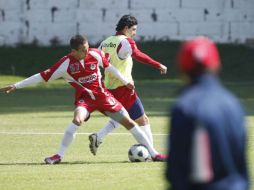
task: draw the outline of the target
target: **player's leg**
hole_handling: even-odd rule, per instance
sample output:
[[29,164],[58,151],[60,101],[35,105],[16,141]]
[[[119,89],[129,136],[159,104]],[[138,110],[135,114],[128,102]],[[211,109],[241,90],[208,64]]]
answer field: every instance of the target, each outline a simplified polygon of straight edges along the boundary
[[90,150],[93,155],[96,155],[97,151],[97,150],[102,142],[102,139],[108,134],[114,130],[114,129],[119,127],[121,125],[118,122],[112,119],[110,119],[108,123],[96,133],[91,133],[93,134],[89,135],[89,142],[90,140],[89,146]]
[[[153,138],[150,126],[149,120],[146,114],[145,114],[143,106],[139,98],[137,98],[133,105],[131,107],[128,111],[129,114],[132,120],[134,120],[141,128],[147,136],[152,144],[153,146]],[[119,127],[120,125],[119,123],[111,119],[104,127],[95,134],[90,135],[97,139],[97,142],[102,142],[102,140],[104,137],[115,129]]]
[[58,153],[61,157],[63,157],[66,150],[72,142],[74,139],[76,135],[77,129],[79,128],[89,115],[89,113],[85,107],[80,106],[76,108],[74,112],[74,117],[72,123],[66,128],[63,139],[62,140]]
[[147,147],[148,150],[151,155],[152,159],[155,161],[165,161],[166,157],[160,154],[156,151],[146,135],[140,128],[129,116],[128,112],[123,108],[120,111],[112,113],[113,112],[105,112],[107,115],[113,119],[118,122],[122,125],[128,130],[130,131],[130,132],[137,141],[138,143],[142,144]]
[[98,140],[98,141],[102,141],[103,138],[115,129],[121,126],[120,125],[120,124],[112,119],[110,119],[107,124],[96,133]]
[[58,151],[57,154],[54,155],[50,157],[45,158],[45,162],[48,164],[56,164],[60,162],[64,156],[65,152],[74,139],[76,134],[77,130],[82,123],[89,117],[89,113],[85,107],[80,106],[76,108],[74,112],[74,117],[72,123],[69,124],[65,130],[64,136],[63,137]]
[[140,99],[139,100],[138,96],[135,102],[132,107],[128,110],[128,112],[131,118],[132,119],[139,125],[148,138],[152,145],[153,145],[153,138],[150,125],[149,119],[145,113],[143,105]]
[[137,123],[138,123],[138,124],[147,136],[148,137],[150,142],[151,142],[152,145],[153,143],[153,137],[150,125],[149,119],[145,113],[143,114],[145,115],[143,115],[137,119],[133,120]]
[[[122,86],[115,89],[111,89],[110,92],[114,97],[116,99],[128,110],[133,105],[136,100],[137,94],[136,96],[136,92],[126,87]],[[96,133],[92,134],[93,137],[98,139],[96,140],[101,142],[104,137],[115,129],[119,127],[120,125],[119,123],[111,119],[103,128]]]
[[115,129],[121,126],[120,125],[120,124],[112,119],[110,119],[107,124],[96,133],[93,133],[92,136],[96,135],[98,141],[102,142],[103,138],[113,131]]

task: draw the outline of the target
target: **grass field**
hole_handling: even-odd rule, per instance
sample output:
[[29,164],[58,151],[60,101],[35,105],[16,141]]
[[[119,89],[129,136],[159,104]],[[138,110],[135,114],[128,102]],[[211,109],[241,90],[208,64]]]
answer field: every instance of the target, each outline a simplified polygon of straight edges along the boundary
[[[126,130],[122,128],[118,129],[106,138],[98,151],[98,156],[91,155],[88,146],[88,134],[98,130],[106,123],[108,119],[96,112],[92,116],[88,123],[82,126],[74,142],[67,152],[62,164],[53,166],[43,164],[44,157],[53,154],[57,149],[61,139],[63,131],[72,119],[73,109],[73,91],[61,81],[57,81],[49,85],[40,85],[36,87],[19,90],[11,95],[0,94],[0,190],[25,189],[52,189],[57,190],[82,189],[93,190],[91,189],[116,190],[122,189],[126,190],[131,189],[162,190],[166,188],[167,184],[164,178],[164,163],[132,163],[128,162],[127,152],[130,146],[135,143],[134,139],[130,136]],[[138,81],[136,85],[150,119],[154,135],[155,145],[158,150],[162,152],[166,152],[166,136],[168,132],[168,125],[167,110],[174,101],[178,90],[181,83],[176,80],[164,80],[162,81]],[[250,171],[254,170],[254,100],[253,98],[254,90],[252,83],[239,83],[225,82],[225,84],[239,96],[247,111],[248,131],[248,160]],[[22,78],[3,76],[0,79],[0,87],[19,80]]]

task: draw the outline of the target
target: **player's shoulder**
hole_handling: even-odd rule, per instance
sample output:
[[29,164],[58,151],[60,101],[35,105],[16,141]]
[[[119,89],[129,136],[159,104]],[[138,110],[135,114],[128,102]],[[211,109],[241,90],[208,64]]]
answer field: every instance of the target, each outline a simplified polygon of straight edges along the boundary
[[132,44],[136,44],[135,40],[131,38],[127,38],[129,37],[126,38],[122,40],[125,41],[126,41],[132,45]]
[[57,64],[61,64],[69,60],[71,60],[71,57],[69,53],[68,55],[66,55],[60,58],[56,63]]
[[110,42],[116,38],[118,36],[111,35],[113,36],[109,36],[102,41],[100,45],[101,46],[106,44]]
[[110,35],[112,36],[108,36],[105,40],[104,38],[103,42],[108,40],[112,40],[110,39],[117,37],[114,35]]
[[94,54],[95,53],[100,55],[101,57],[103,54],[103,53],[101,49],[95,48],[89,48],[88,53],[92,54],[90,53]]
[[89,47],[88,52],[94,51],[92,52],[97,52],[97,53],[101,52],[101,50],[97,48],[90,48]]
[[135,39],[129,38],[125,38],[121,41],[121,45],[124,47],[131,48],[133,50],[137,49],[137,46],[135,41],[133,40]]
[[101,57],[100,58],[106,57],[105,56],[104,52],[100,49],[96,48],[89,48],[88,53],[89,55],[93,57],[97,58]]
[[63,56],[60,60],[62,60],[73,59],[74,58],[71,54],[71,53],[68,54]]

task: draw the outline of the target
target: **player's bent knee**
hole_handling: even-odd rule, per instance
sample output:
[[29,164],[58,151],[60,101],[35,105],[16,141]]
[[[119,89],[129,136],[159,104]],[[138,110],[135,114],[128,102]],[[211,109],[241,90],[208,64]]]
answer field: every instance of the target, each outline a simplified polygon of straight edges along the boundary
[[147,123],[149,123],[149,119],[147,115],[145,113],[144,118],[145,123],[149,124]]
[[74,124],[78,126],[81,126],[83,122],[80,118],[74,118],[73,121]]
[[88,119],[90,115],[86,108],[81,106],[77,107],[74,113],[74,116],[73,123],[79,126],[82,125],[83,122]]
[[143,115],[135,120],[135,122],[136,122],[141,126],[149,124],[149,119],[145,113],[144,115]]

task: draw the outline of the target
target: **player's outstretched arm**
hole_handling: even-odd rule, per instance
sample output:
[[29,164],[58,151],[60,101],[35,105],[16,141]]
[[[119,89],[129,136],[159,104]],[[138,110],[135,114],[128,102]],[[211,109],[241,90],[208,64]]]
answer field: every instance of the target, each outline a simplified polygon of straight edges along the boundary
[[40,74],[38,74],[40,73],[36,74],[30,77],[16,83],[12,85],[11,85],[1,88],[0,89],[1,92],[10,93],[16,90],[17,89],[18,89],[29,86],[39,83],[44,81]]
[[15,91],[16,89],[15,85],[11,85],[1,88],[0,89],[1,93],[2,92],[8,93],[7,94]]
[[149,56],[146,54],[142,52],[136,47],[133,51],[132,56],[135,59],[139,62],[141,63],[150,65],[158,69],[159,69],[161,74],[166,74],[167,72],[167,67],[159,62],[153,59]]

